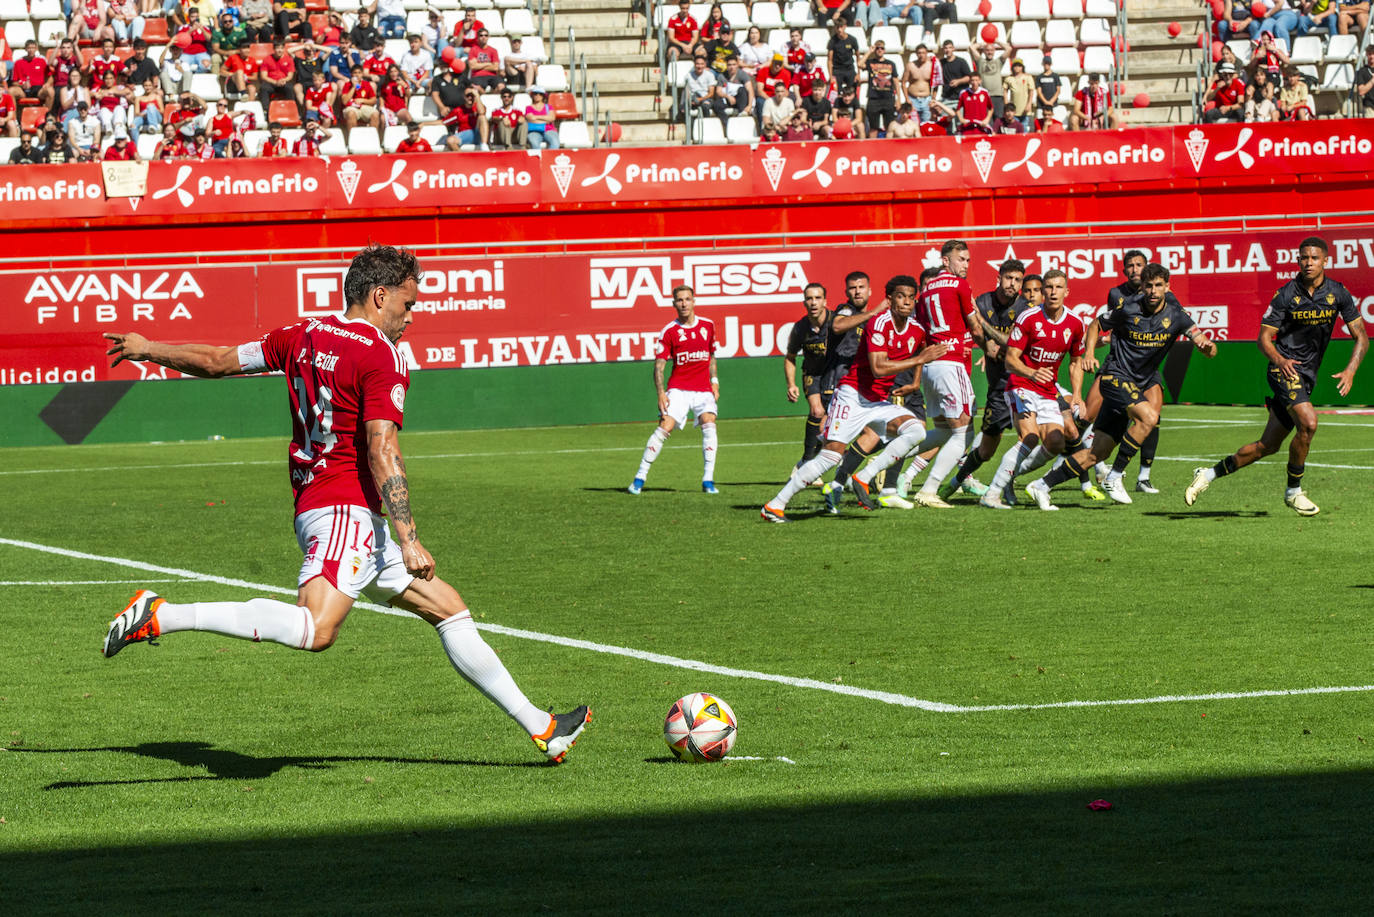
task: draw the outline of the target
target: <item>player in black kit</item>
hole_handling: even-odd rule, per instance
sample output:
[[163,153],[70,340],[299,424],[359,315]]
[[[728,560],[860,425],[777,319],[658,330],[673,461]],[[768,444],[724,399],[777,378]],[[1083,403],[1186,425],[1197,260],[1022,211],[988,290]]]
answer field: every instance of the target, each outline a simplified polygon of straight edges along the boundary
[[1071,477],[1079,476],[1096,461],[1101,461],[1120,443],[1112,468],[1102,483],[1107,496],[1118,503],[1132,503],[1121,482],[1121,473],[1140,448],[1140,444],[1158,422],[1158,412],[1149,401],[1146,391],[1153,383],[1158,368],[1176,339],[1184,335],[1208,358],[1216,355],[1216,345],[1195,327],[1195,323],[1178,302],[1169,303],[1169,271],[1153,262],[1142,271],[1142,292],[1125,298],[1117,308],[1105,313],[1088,325],[1084,367],[1089,370],[1097,369],[1094,348],[1102,331],[1112,333],[1109,353],[1098,377],[1102,403],[1096,419],[1094,445],[1065,458],[1064,463],[1027,487],[1042,505],[1048,502],[1049,490]]
[[[1123,270],[1126,280],[1109,291],[1107,299],[1107,312],[1117,308],[1126,297],[1140,293],[1142,285],[1141,275],[1148,261],[1143,251],[1136,249],[1126,250],[1123,256]],[[1139,453],[1140,467],[1135,490],[1146,493],[1158,493],[1158,489],[1152,484],[1150,475],[1159,440],[1159,427],[1157,424],[1141,445]],[[1154,384],[1146,389],[1147,398],[1158,413],[1163,408],[1163,390],[1162,381],[1157,372]],[[1180,305],[1174,294],[1169,293],[1166,299],[1173,305]]]
[[[803,462],[813,458],[822,446],[820,433],[835,383],[842,375],[834,376],[829,372],[832,347],[854,330],[858,333],[868,316],[855,317],[853,312],[843,316],[827,307],[826,287],[818,283],[810,283],[803,289],[807,316],[797,321],[791,329],[784,361],[784,372],[788,402],[796,402],[801,394],[805,395],[809,409],[805,433]],[[796,358],[799,352],[802,356],[802,386],[796,385]]]
[[1186,504],[1191,506],[1212,481],[1276,452],[1290,433],[1296,433],[1289,447],[1285,504],[1304,517],[1320,512],[1302,488],[1305,461],[1319,421],[1310,400],[1320,363],[1331,338],[1337,316],[1343,320],[1355,342],[1346,369],[1334,374],[1340,396],[1348,395],[1356,372],[1368,348],[1368,336],[1358,306],[1346,287],[1324,275],[1329,254],[1325,240],[1310,236],[1299,245],[1297,276],[1277,291],[1261,321],[1258,346],[1270,362],[1266,377],[1273,395],[1266,399],[1268,421],[1260,439],[1241,448],[1212,467],[1198,468],[1184,496]]

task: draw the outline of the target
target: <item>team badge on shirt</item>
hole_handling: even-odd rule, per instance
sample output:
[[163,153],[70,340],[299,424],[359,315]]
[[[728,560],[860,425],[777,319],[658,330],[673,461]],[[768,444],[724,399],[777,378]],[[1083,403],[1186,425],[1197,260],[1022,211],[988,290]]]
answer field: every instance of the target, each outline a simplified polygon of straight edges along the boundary
[[390,395],[391,399],[398,411],[404,411],[405,389],[400,383],[393,386]]

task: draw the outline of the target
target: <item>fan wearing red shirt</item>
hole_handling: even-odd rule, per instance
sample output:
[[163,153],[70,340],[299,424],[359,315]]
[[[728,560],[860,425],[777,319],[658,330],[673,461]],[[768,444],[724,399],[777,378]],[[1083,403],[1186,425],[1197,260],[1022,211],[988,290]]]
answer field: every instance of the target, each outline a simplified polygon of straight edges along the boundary
[[60,45],[58,54],[54,58],[51,64],[51,70],[54,86],[59,89],[67,87],[69,83],[69,76],[71,72],[82,69],[80,60],[76,54],[75,43],[70,39],[64,39]]
[[421,125],[417,122],[412,120],[407,126],[407,137],[396,146],[396,153],[401,154],[434,152],[429,142],[420,135]]
[[257,78],[261,66],[260,61],[247,53],[246,49],[238,49],[226,56],[221,65],[221,77],[224,83],[224,90],[228,93],[246,97],[250,100],[256,99],[258,91]]
[[471,83],[486,91],[499,90],[504,84],[499,52],[488,43],[489,37],[487,30],[483,29],[478,32],[478,43],[469,49],[468,62],[468,72]]
[[175,126],[170,123],[164,123],[162,131],[162,139],[155,150],[153,158],[162,161],[178,160],[186,158],[187,152],[185,144]]
[[265,142],[259,155],[263,158],[277,158],[291,155],[289,142],[282,136],[283,126],[277,122],[270,122],[269,127],[269,137]]
[[256,642],[266,640],[299,650],[323,651],[334,643],[343,622],[361,593],[415,614],[435,626],[445,653],[457,672],[514,719],[549,761],[561,762],[591,716],[585,705],[555,717],[531,703],[481,636],[458,590],[435,576],[435,560],[419,541],[407,474],[398,442],[409,382],[407,361],[396,346],[412,319],[421,270],[412,253],[375,245],[355,256],[343,281],[346,312],[279,328],[241,346],[173,345],[150,341],[135,333],[107,334],[115,366],[124,360],[148,361],[206,379],[274,370],[284,374],[293,418],[288,470],[294,494],[296,538],[303,554],[295,603],[263,598],[234,602],[170,603],[150,591],[140,590],[109,627],[103,651],[110,658],[129,645],[188,630],[207,631]]
[[1206,107],[1202,119],[1204,123],[1215,123],[1221,121],[1240,121],[1244,119],[1245,83],[1237,78],[1235,66],[1224,62],[1218,66],[1217,75],[1205,95]]
[[815,55],[808,54],[806,64],[791,76],[791,84],[794,100],[799,106],[801,101],[811,95],[813,86],[818,83],[824,87],[828,84],[828,79],[822,67],[815,63]]
[[118,127],[115,132],[115,142],[105,150],[101,157],[106,161],[139,161],[136,145],[129,142],[128,131]]
[[990,95],[981,85],[981,76],[976,72],[970,73],[970,85],[960,92],[957,108],[961,125],[960,130],[964,133],[991,133],[992,102]]
[[454,35],[462,49],[462,56],[466,58],[471,48],[476,46],[478,33],[486,28],[484,24],[476,18],[476,12],[474,8],[467,8],[464,13],[464,18],[455,25]]
[[124,68],[124,63],[115,53],[115,40],[107,38],[102,43],[101,54],[93,58],[89,66],[89,73],[91,77],[91,85],[100,86],[103,82],[104,72],[112,71],[118,79],[123,74]]
[[327,125],[335,123],[334,107],[334,88],[326,81],[324,72],[318,70],[313,73],[312,80],[312,86],[304,92],[305,106],[305,120],[315,120]]
[[784,56],[780,53],[775,53],[769,67],[759,69],[756,76],[758,87],[756,94],[756,107],[761,112],[765,96],[772,97],[780,92],[784,95],[788,94],[793,83],[793,73],[784,66]]
[[41,53],[36,39],[25,42],[25,56],[14,61],[11,67],[9,93],[17,101],[27,98],[38,99],[43,106],[50,107],[53,101],[55,92],[53,74],[46,59]]
[[389,123],[401,123],[413,120],[408,108],[410,85],[401,71],[398,65],[392,64],[379,88],[379,98],[384,110],[390,113]]
[[[702,491],[709,494],[719,493],[713,482],[717,447],[716,419],[719,390],[715,353],[716,345],[715,326],[711,320],[694,315],[694,288],[684,285],[673,289],[673,306],[678,316],[660,332],[655,355],[654,377],[660,421],[648,440],[636,475],[628,489],[629,493],[637,495],[641,492],[650,467],[660,453],[669,435],[678,427],[683,426],[689,413],[693,414],[702,433],[703,470]],[[670,364],[672,368],[665,390],[664,370]]]
[[[1083,376],[1081,359],[1085,351],[1085,329],[1082,322],[1066,307],[1067,277],[1063,271],[1052,269],[1043,276],[1044,301],[1041,307],[1029,309],[1016,318],[1005,352],[1005,364],[1009,374],[1004,395],[1020,440],[1005,455],[982,503],[997,508],[1010,508],[999,497],[1016,475],[1031,471],[1063,452],[1067,443],[1062,410],[1058,403],[1057,381],[1060,367],[1066,357],[1070,358],[1071,404],[1079,403]],[[1043,502],[1032,489],[1030,494],[1044,510],[1058,509],[1049,504],[1047,489]]]
[[379,114],[377,103],[377,92],[372,82],[365,78],[361,64],[352,67],[351,80],[344,84],[341,97],[341,113],[344,126],[350,130],[358,126],[378,126]]
[[364,60],[363,65],[366,73],[375,86],[379,86],[386,76],[389,68],[395,65],[395,61],[384,53],[384,45],[377,45]]
[[1101,129],[1114,127],[1115,123],[1110,94],[1102,84],[1099,74],[1090,74],[1088,84],[1073,96],[1073,111],[1070,116],[1069,123],[1070,130]]
[[227,147],[235,132],[235,127],[233,119],[229,111],[227,100],[221,99],[216,102],[216,110],[209,123],[209,137],[214,153],[218,157],[223,157],[224,151]]
[[209,51],[209,45],[211,41],[211,29],[200,21],[200,12],[198,7],[192,6],[187,9],[187,24],[177,31],[176,35],[179,40],[185,35],[185,40],[182,45],[184,58],[183,65],[197,72],[209,72],[211,63]]
[[331,136],[330,132],[324,129],[315,121],[306,121],[304,134],[297,140],[292,149],[292,155],[299,156],[320,156],[320,146]]
[[697,47],[701,45],[699,38],[699,25],[690,13],[690,0],[679,0],[679,12],[667,21],[667,37],[668,41],[667,56],[668,61],[676,61],[681,57],[692,58]]
[[17,115],[17,103],[8,92],[0,91],[0,130],[5,136],[16,137],[20,136],[20,127]]
[[876,473],[887,469],[911,451],[924,435],[924,423],[903,405],[891,403],[890,396],[907,394],[908,387],[894,389],[896,375],[926,365],[946,351],[947,344],[930,342],[927,331],[913,314],[918,288],[917,279],[906,275],[893,276],[884,287],[889,307],[885,310],[857,314],[855,318],[867,323],[852,365],[838,384],[829,406],[822,436],[826,443],[816,455],[793,469],[785,486],[761,510],[760,517],[769,522],[786,523],[785,508],[791,499],[840,463],[847,446],[867,430],[882,431],[890,441],[882,453],[873,459],[860,475],[850,476],[850,486],[865,509],[877,507],[869,487]]

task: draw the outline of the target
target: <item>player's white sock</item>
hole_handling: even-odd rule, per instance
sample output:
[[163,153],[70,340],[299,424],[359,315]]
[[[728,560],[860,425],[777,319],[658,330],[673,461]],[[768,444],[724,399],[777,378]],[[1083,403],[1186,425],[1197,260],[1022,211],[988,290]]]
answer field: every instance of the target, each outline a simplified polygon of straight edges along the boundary
[[1018,467],[1034,451],[1019,440],[1004,456],[990,485],[990,491],[998,493],[1009,484]]
[[1142,465],[1139,469],[1138,474],[1138,481],[1145,482],[1149,482],[1150,480],[1151,466]]
[[1103,484],[1110,484],[1121,479],[1122,475],[1121,472],[1111,469],[1109,469],[1103,480]]
[[[931,463],[931,471],[922,486],[921,492],[934,495],[943,481],[959,465],[971,433],[971,425],[965,427],[949,431],[949,437]],[[921,451],[924,451],[931,437],[927,436],[926,442],[922,443]]]
[[190,630],[206,631],[257,642],[264,640],[299,649],[308,648],[313,641],[315,630],[313,618],[307,608],[272,599],[258,598],[243,602],[162,603],[157,612],[158,623],[163,634]]
[[550,714],[537,708],[526,698],[496,654],[482,639],[469,613],[465,610],[435,626],[450,662],[459,674],[509,715],[530,735],[538,735],[547,730],[550,720]]
[[792,472],[787,482],[779,492],[767,505],[772,508],[782,510],[793,497],[840,463],[842,454],[823,448],[817,455]]
[[924,425],[913,419],[906,422],[899,430],[899,435],[891,440],[883,452],[869,462],[866,467],[853,476],[867,486],[878,473],[884,471],[914,449],[925,437]]
[[902,473],[899,478],[899,490],[904,489],[908,489],[916,476],[928,466],[928,461],[920,456],[915,456],[911,460],[907,467]]
[[703,462],[704,460],[703,481],[714,481],[714,472],[717,450],[717,428],[714,422],[701,424]]
[[1098,476],[1104,478],[1108,477],[1111,472],[1111,467],[1105,462],[1097,462],[1094,466],[1094,473]]
[[1018,476],[1034,470],[1048,462],[1053,456],[1042,444],[1038,445],[1021,460],[1014,472]]
[[1215,469],[1209,466],[1199,470],[1203,476],[1205,481],[1209,482],[1209,483],[1215,480],[1217,476]]
[[659,455],[665,442],[670,434],[666,432],[660,427],[656,427],[651,434],[645,447],[640,465],[635,477],[641,480],[646,479],[650,467]]

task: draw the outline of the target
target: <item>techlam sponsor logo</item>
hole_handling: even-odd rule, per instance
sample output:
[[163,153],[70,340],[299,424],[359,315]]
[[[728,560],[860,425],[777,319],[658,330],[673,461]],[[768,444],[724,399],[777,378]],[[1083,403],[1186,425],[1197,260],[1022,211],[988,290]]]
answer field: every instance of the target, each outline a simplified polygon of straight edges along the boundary
[[684,284],[694,287],[696,306],[791,303],[799,302],[807,280],[805,266],[810,260],[810,252],[716,253],[699,255],[596,258],[590,260],[590,304],[592,309],[622,309],[636,307],[643,299],[653,306],[669,306],[673,287]]
[[1199,329],[1216,341],[1228,341],[1229,325],[1229,309],[1228,305],[1196,306],[1190,305],[1185,307]]
[[44,201],[62,201],[99,200],[103,198],[103,191],[99,184],[91,182],[59,180],[38,183],[16,183],[12,181],[0,182],[0,203],[20,203]]
[[183,164],[179,167],[171,184],[151,193],[151,200],[158,200],[175,195],[182,208],[189,208],[198,197],[231,198],[240,200],[257,195],[274,196],[313,193],[319,190],[319,181],[311,176],[304,176],[299,172],[275,172],[269,176],[255,178],[235,177],[222,173],[217,175],[208,169],[193,177],[196,170],[190,165]]
[[343,283],[347,267],[311,267],[297,269],[296,283],[298,308],[298,315],[303,318],[328,316],[340,313],[344,307]]

